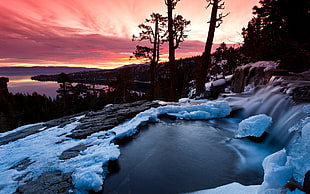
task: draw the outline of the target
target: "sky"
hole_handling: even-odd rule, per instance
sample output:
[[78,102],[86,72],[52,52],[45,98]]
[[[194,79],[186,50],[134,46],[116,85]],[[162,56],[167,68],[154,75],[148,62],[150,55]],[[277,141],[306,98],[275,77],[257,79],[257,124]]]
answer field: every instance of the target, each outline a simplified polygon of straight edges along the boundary
[[[137,44],[145,46],[150,46],[147,41],[132,41],[132,34],[139,34],[139,25],[154,12],[166,15],[166,7],[163,0],[48,0],[0,0],[0,66],[69,66],[92,67],[107,69],[138,62],[139,61],[129,59]],[[207,37],[208,27],[208,21],[210,17],[210,8],[206,9],[207,2],[203,0],[180,0],[173,14],[179,14],[191,22],[187,38],[176,51],[177,58],[201,55]],[[259,0],[226,0],[224,13],[230,13],[224,20],[223,24],[216,30],[214,43],[220,43],[235,44],[242,43],[241,29],[247,26],[248,21],[252,18],[252,7],[258,4]],[[167,57],[167,46],[164,45],[161,53],[163,59]]]

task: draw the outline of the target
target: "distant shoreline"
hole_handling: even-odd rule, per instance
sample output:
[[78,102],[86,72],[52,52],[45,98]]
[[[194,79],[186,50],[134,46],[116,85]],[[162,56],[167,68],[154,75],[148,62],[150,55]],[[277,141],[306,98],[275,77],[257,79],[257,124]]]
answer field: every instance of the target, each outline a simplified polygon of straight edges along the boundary
[[93,71],[102,70],[100,69],[95,68],[75,67],[65,67],[67,66],[62,67],[46,66],[48,67],[37,66],[31,67],[13,66],[15,67],[8,66],[4,66],[6,67],[0,67],[0,77],[6,77],[24,75],[31,76],[29,77],[44,74],[50,74],[69,73],[73,73],[83,71]]
[[0,67],[0,77],[5,77],[9,78],[8,87],[9,92],[16,94],[16,93],[31,94],[35,92],[42,95],[46,95],[55,98],[57,94],[56,90],[60,87],[58,86],[57,82],[43,82],[31,80],[32,75],[33,76],[45,74],[43,75],[51,75],[63,73],[72,73],[84,71],[96,71],[100,69],[91,68],[75,67],[37,67],[39,66],[33,67],[11,67],[5,66],[7,67]]

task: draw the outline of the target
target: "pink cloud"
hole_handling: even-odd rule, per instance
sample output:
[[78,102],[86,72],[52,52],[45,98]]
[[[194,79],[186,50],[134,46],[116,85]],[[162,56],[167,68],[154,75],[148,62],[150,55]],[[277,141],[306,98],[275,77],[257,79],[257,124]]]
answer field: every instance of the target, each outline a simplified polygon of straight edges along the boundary
[[[94,0],[90,1],[78,0],[55,0],[51,1],[39,0],[15,0],[8,3],[0,0],[0,65],[15,63],[43,64],[47,63],[64,64],[74,63],[75,64],[100,64],[118,62],[120,63],[129,57],[137,44],[149,45],[147,42],[131,42],[131,35],[138,29],[138,25],[153,12],[166,13],[166,8],[163,2],[156,0],[141,1],[135,0]],[[192,20],[191,30],[188,40],[181,44],[181,48],[177,50],[177,57],[197,55],[203,51],[204,43],[206,36],[208,14],[204,7],[206,2],[194,3],[189,0],[182,0],[177,8],[174,12],[183,14],[188,19]],[[230,17],[229,22],[240,25],[232,27],[236,32],[241,30],[241,16],[245,14],[244,11]],[[231,30],[231,27],[224,27],[218,31],[222,38],[216,38],[216,40],[225,41],[231,37],[226,31]],[[258,0],[243,0],[238,1],[234,4],[228,4],[230,11],[238,8],[242,2],[247,2],[248,7]],[[162,53],[167,51],[164,46]]]

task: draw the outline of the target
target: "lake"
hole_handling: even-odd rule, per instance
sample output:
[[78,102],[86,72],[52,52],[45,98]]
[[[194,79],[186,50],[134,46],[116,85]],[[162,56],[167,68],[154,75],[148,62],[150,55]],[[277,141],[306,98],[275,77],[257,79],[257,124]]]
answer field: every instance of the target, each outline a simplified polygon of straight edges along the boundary
[[0,77],[9,77],[8,89],[10,93],[17,94],[15,93],[31,94],[36,91],[39,94],[49,96],[55,98],[57,94],[56,90],[59,88],[59,84],[55,82],[43,82],[32,80],[31,79],[32,76],[39,75],[58,74],[63,72],[66,73],[71,73],[75,72],[84,71],[99,70],[97,69],[84,68],[76,67],[0,67]]

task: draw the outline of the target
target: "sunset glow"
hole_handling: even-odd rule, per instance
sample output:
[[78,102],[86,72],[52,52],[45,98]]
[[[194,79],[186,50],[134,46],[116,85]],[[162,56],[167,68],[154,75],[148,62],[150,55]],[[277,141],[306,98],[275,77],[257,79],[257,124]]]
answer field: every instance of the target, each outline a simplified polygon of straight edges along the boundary
[[[16,0],[12,1],[0,0],[0,34],[0,66],[75,66],[105,68],[113,68],[128,64],[142,62],[128,59],[138,43],[147,46],[148,42],[131,42],[132,34],[139,32],[138,27],[152,12],[158,12],[166,16],[166,8],[163,0],[149,0],[145,1],[139,0],[94,0],[90,1],[82,0]],[[208,26],[207,22],[211,11],[205,9],[207,4],[205,0],[196,1],[186,0],[181,0],[173,13],[183,15],[186,19],[191,20],[189,36],[176,52],[178,58],[198,55],[202,53],[206,38]],[[230,12],[229,16],[225,18],[221,27],[216,30],[215,43],[241,43],[241,29],[246,26],[252,15],[252,7],[258,4],[258,0],[226,0],[226,8],[224,12]],[[162,58],[166,56],[167,49],[163,47]]]

